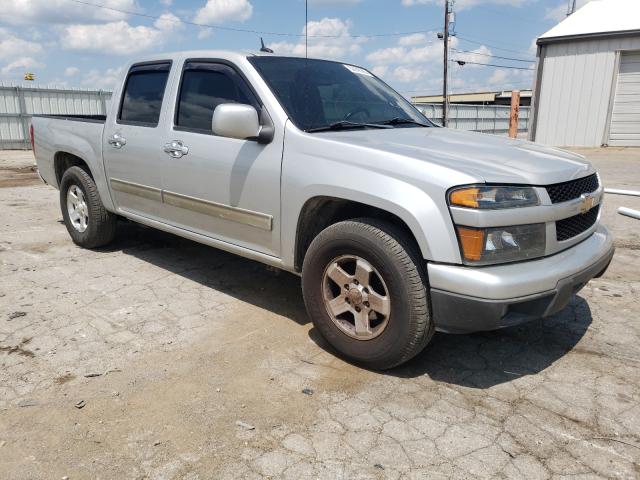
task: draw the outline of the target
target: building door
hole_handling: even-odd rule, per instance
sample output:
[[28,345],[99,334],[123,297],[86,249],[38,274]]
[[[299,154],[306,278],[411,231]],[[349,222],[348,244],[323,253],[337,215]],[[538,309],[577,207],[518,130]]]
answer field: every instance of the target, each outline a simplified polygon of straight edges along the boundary
[[619,71],[611,120],[609,140],[608,145],[613,146],[633,146],[640,147],[640,51],[621,54]]

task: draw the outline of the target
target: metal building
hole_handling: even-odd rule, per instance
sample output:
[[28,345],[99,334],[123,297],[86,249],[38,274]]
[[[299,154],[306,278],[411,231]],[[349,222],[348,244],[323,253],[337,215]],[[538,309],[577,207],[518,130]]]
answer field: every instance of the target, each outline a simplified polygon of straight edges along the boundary
[[538,40],[537,67],[534,90],[532,119],[529,133],[530,139],[547,145],[566,146],[640,146],[640,0],[593,0],[543,35]]

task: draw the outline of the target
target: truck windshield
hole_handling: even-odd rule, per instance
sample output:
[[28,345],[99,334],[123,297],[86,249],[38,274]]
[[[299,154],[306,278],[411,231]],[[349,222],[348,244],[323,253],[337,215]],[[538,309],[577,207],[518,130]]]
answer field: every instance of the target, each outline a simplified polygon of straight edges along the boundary
[[331,61],[300,58],[269,56],[247,57],[271,89],[295,125],[306,132],[348,128],[410,128],[429,127],[434,125],[405,99],[382,81],[363,68]]

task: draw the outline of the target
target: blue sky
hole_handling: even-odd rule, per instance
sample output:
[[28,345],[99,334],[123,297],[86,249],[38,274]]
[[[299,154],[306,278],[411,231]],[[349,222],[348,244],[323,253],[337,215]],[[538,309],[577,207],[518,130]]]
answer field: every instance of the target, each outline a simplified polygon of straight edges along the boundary
[[[5,83],[20,83],[25,72],[35,72],[36,83],[89,88],[112,88],[127,60],[147,53],[191,49],[215,49],[256,50],[261,34],[195,26],[180,21],[262,32],[266,43],[280,54],[304,54],[304,0],[4,0],[0,12],[0,79]],[[346,61],[368,67],[405,95],[439,93],[442,83],[442,43],[435,34],[442,29],[444,0],[309,0],[309,55]],[[535,39],[565,17],[568,0],[455,0],[456,36],[451,40],[452,58],[470,62],[463,66],[452,64],[450,81],[453,91],[498,90],[531,87],[533,63],[527,62],[535,57]],[[486,67],[471,62],[518,67],[522,69]],[[579,7],[588,0],[578,0]]]

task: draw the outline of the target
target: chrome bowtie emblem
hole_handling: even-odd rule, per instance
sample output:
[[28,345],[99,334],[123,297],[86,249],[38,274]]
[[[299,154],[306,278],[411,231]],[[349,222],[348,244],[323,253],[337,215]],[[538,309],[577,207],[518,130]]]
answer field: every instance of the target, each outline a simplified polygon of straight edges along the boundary
[[580,200],[581,198],[580,210],[582,214],[586,213],[594,207],[596,201],[596,197],[594,195],[587,193],[581,195]]

